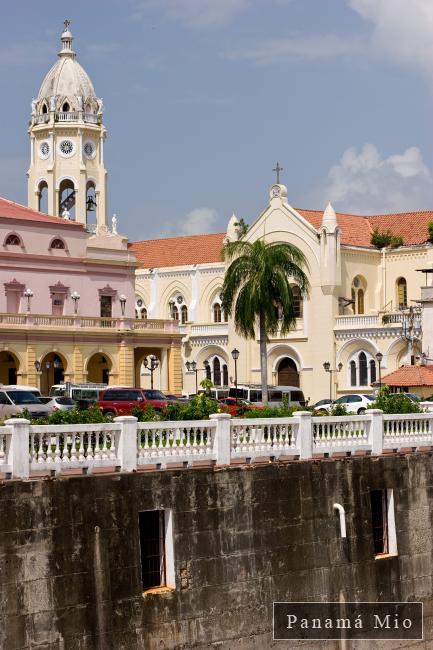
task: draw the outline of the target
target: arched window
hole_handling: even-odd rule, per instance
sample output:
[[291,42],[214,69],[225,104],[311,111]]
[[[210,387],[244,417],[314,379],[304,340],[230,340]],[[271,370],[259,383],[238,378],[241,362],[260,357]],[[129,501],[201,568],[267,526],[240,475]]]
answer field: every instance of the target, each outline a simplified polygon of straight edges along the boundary
[[47,114],[48,112],[48,108],[46,103],[44,103],[42,107],[42,114]]
[[352,307],[355,314],[365,314],[365,301],[366,283],[365,279],[361,276],[357,275],[353,280],[351,290],[351,296],[353,303]]
[[70,106],[68,102],[64,102],[63,106],[62,107],[62,111],[65,112],[69,112],[70,110]]
[[216,356],[214,359],[213,366],[213,382],[215,386],[221,386],[221,365],[219,360]]
[[147,310],[145,306],[144,300],[139,296],[136,296],[135,311],[135,315],[137,319],[147,319]]
[[226,364],[224,364],[222,369],[223,371],[223,384],[224,386],[228,386],[229,383],[228,378],[228,369]]
[[38,211],[41,212],[48,213],[48,185],[46,181],[41,181],[38,186]]
[[396,285],[397,291],[397,301],[398,309],[405,309],[407,306],[407,283],[405,278],[401,277],[397,281]]
[[296,284],[291,287],[292,291],[293,301],[293,306],[294,314],[296,318],[303,318],[303,304],[302,297],[300,289]]
[[188,320],[188,309],[186,305],[182,305],[181,310],[181,322],[182,324],[186,324]]
[[376,363],[372,358],[370,361],[370,384],[376,382]]
[[63,250],[66,248],[65,244],[63,240],[59,238],[56,238],[51,242],[50,249],[54,249]]
[[359,382],[361,386],[365,386],[368,385],[368,373],[367,358],[364,352],[359,353]]
[[357,297],[357,313],[360,314],[364,314],[364,291],[363,289],[359,289]]
[[353,359],[350,363],[350,385],[352,386],[356,386],[357,384],[357,374],[356,363]]
[[96,223],[97,219],[96,217],[97,213],[96,188],[94,181],[88,181],[86,185],[86,224],[90,225],[91,224]]
[[179,321],[179,311],[175,303],[171,303],[170,306],[170,315],[171,319],[176,320],[174,321]]
[[213,319],[215,323],[221,323],[222,321],[222,313],[221,306],[218,302],[213,305]]
[[6,238],[4,244],[6,246],[21,246],[22,244],[21,240],[19,236],[15,234],[9,234]]
[[59,208],[58,212],[59,216],[64,216],[66,212],[67,212],[70,219],[75,220],[75,215],[76,193],[73,181],[70,179],[63,179],[60,184],[59,189]]
[[209,363],[205,365],[206,377],[206,379],[212,380],[212,371],[210,363],[208,362]]

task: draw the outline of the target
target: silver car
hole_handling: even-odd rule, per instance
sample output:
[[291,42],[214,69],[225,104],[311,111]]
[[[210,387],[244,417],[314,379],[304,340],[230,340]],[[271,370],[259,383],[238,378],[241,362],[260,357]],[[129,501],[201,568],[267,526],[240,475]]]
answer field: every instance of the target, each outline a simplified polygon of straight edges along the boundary
[[28,411],[31,418],[41,418],[49,416],[51,409],[45,405],[30,391],[18,389],[0,389],[0,420],[5,420],[24,413],[24,411]]
[[59,396],[57,397],[39,397],[39,401],[44,404],[52,410],[50,411],[66,410],[70,410],[76,408],[76,404],[74,400],[70,397],[64,396]]

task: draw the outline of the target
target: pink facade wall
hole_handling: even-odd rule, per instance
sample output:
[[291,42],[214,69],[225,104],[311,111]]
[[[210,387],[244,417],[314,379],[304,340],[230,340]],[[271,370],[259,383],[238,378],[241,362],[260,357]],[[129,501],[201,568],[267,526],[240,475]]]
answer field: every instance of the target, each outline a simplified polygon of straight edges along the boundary
[[[100,316],[100,291],[107,287],[117,292],[113,297],[113,317],[121,317],[120,295],[125,294],[126,300],[125,316],[133,318],[135,314],[134,268],[127,267],[125,261],[132,256],[118,244],[118,240],[107,238],[107,249],[102,248],[99,240],[97,251],[90,250],[92,242],[89,234],[83,229],[72,226],[58,226],[40,222],[24,223],[14,219],[0,218],[0,314],[13,310],[14,301],[11,291],[6,291],[4,286],[15,280],[33,291],[30,312],[36,314],[53,314],[53,308],[50,287],[59,283],[68,288],[64,301],[63,314],[74,315],[74,305],[71,295],[74,291],[79,292],[78,314],[89,316]],[[23,246],[5,246],[4,242],[9,234],[17,234],[22,242]],[[50,244],[54,237],[62,238],[66,246],[66,250],[50,250]],[[19,313],[27,312],[27,301],[22,295],[19,300]]]

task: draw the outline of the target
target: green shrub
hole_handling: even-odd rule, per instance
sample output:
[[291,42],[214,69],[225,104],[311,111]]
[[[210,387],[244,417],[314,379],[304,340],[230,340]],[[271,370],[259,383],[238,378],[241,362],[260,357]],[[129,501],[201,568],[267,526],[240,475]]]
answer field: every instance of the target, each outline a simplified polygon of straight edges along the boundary
[[131,414],[132,416],[136,417],[138,421],[142,422],[151,421],[156,421],[161,419],[160,414],[156,412],[152,406],[146,405],[144,408],[137,406],[132,409]]
[[81,410],[77,408],[66,410],[53,411],[47,418],[41,419],[39,418],[31,421],[34,424],[83,424],[100,423],[109,422],[110,418],[106,417],[98,407],[90,407],[89,409]]
[[247,418],[269,418],[288,417],[292,417],[295,410],[301,410],[286,406],[284,405],[277,407],[267,406],[262,409],[249,409],[245,411],[242,417]]
[[371,244],[380,249],[387,247],[395,248],[404,244],[402,237],[393,235],[391,231],[381,232],[377,229],[375,229],[372,234],[371,239]]
[[349,414],[347,410],[347,407],[343,404],[334,404],[330,409],[330,415],[333,416],[345,416]]
[[208,419],[210,414],[227,411],[217,401],[208,397],[203,392],[194,397],[188,402],[184,403],[180,402],[174,402],[167,405],[161,412],[161,420],[168,420],[172,421],[177,420],[193,420]]
[[367,408],[373,408],[382,410],[386,414],[398,414],[421,413],[423,410],[419,402],[415,402],[413,401],[403,393],[391,393],[389,386],[385,385],[380,388],[376,400]]
[[428,241],[431,243],[433,243],[433,223],[432,221],[428,223]]

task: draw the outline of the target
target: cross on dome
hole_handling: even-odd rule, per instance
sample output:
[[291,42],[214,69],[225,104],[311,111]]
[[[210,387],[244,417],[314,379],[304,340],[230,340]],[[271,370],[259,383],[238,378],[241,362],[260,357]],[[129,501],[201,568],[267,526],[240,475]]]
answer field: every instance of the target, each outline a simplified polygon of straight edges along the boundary
[[276,172],[277,178],[276,183],[279,184],[280,184],[280,172],[283,171],[283,168],[279,166],[279,162],[277,162],[276,166],[272,171]]

